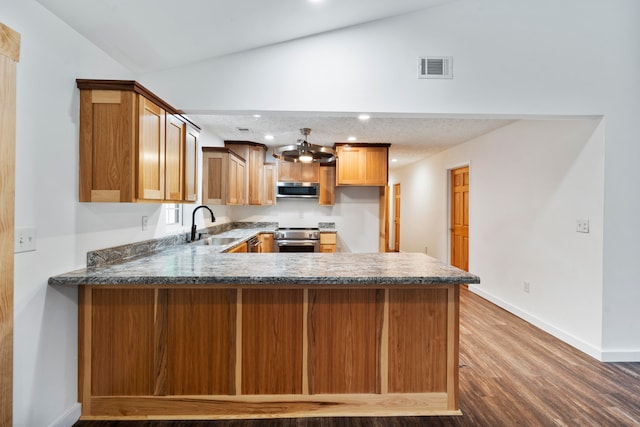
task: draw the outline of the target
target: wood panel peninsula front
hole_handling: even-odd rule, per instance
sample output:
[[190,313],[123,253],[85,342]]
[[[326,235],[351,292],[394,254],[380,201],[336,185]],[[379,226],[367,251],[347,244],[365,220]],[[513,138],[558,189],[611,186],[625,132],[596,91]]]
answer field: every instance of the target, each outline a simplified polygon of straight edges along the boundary
[[352,254],[218,253],[206,245],[185,245],[117,264],[74,271],[48,279],[51,285],[79,285],[79,394],[83,419],[207,419],[348,416],[459,415],[458,384],[459,284],[480,282],[478,277],[418,253]]

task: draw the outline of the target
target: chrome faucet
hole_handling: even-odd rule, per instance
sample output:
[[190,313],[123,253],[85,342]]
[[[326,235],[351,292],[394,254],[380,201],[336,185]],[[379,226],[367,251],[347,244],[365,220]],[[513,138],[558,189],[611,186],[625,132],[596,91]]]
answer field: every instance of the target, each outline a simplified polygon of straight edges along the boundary
[[195,215],[196,211],[202,208],[203,208],[209,211],[211,215],[212,221],[213,222],[217,221],[216,220],[212,210],[207,206],[203,205],[200,205],[193,210],[192,217],[192,225],[191,229],[190,242],[191,242],[195,241],[196,229],[195,219]]

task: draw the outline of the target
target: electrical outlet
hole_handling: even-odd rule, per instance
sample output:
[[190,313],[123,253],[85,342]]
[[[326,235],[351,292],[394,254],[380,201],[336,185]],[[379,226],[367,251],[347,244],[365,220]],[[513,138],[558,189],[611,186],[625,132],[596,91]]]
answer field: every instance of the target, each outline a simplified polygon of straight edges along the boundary
[[523,291],[526,293],[530,293],[530,283],[528,282],[523,282]]
[[148,217],[146,216],[142,216],[142,220],[141,223],[142,227],[142,231],[143,231],[147,230],[148,226]]
[[579,219],[576,224],[576,231],[580,233],[589,233],[589,220]]
[[36,250],[36,229],[32,227],[18,227],[15,229],[14,240],[14,253],[27,252]]

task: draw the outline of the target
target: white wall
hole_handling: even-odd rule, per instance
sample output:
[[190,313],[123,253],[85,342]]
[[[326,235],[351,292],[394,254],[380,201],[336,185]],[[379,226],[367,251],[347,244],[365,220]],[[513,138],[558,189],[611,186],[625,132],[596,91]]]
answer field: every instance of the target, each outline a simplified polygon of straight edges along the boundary
[[[74,78],[136,78],[175,106],[182,109],[344,111],[505,114],[604,114],[605,163],[602,350],[605,358],[640,357],[640,329],[628,327],[640,323],[640,293],[634,267],[640,248],[640,200],[638,196],[640,140],[640,78],[639,25],[640,3],[634,0],[584,1],[527,0],[515,3],[508,0],[462,0],[417,14],[327,34],[142,77],[131,74],[31,0],[4,0],[0,5],[1,20],[22,34],[21,61],[18,68],[16,189],[16,226],[36,226],[38,251],[15,255],[15,340],[14,417],[16,426],[68,425],[76,413],[76,290],[47,287],[47,276],[84,266],[86,251],[149,238],[171,232],[160,225],[143,232],[140,228],[141,215],[149,216],[151,224],[161,223],[160,205],[82,204],[77,202],[78,95]],[[417,55],[454,55],[454,81],[428,81],[415,79]],[[517,302],[534,315],[544,308]],[[348,193],[348,203],[358,204],[361,195]],[[370,243],[362,241],[349,246],[366,248]],[[590,284],[589,294],[598,291]]]
[[[37,228],[37,251],[15,254],[14,329],[14,427],[70,425],[80,416],[77,401],[77,294],[75,288],[52,288],[46,284],[50,276],[86,266],[86,251],[147,239],[180,231],[182,227],[166,228],[161,204],[78,204],[78,141],[79,93],[75,85],[75,78],[134,78],[132,74],[50,14],[47,10],[32,0],[4,0],[0,5],[0,20],[21,34],[21,58],[17,68],[17,114],[15,222],[17,227],[26,226]],[[142,232],[141,226],[141,216],[149,216],[149,230]]]
[[[595,357],[600,358],[602,331],[602,279],[604,163],[604,123],[597,119],[589,120],[523,120],[407,167],[394,174],[391,180],[402,184],[401,235],[401,250],[406,251],[420,251],[428,245],[430,254],[446,262],[449,258],[448,234],[450,201],[448,170],[463,165],[470,165],[470,270],[481,277],[483,283],[470,287],[475,291]],[[590,234],[576,233],[576,219],[589,219]],[[523,282],[530,282],[530,293],[524,293]]]
[[281,227],[317,227],[319,222],[334,222],[338,231],[337,252],[378,252],[379,222],[379,187],[336,187],[335,206],[318,206],[318,200],[302,200],[290,199],[278,200],[276,205],[272,207],[262,207],[248,206],[228,207],[231,217],[234,221],[271,222],[278,222]]
[[[142,81],[150,87],[163,87],[181,109],[208,110],[359,111],[398,113],[565,115],[601,115],[606,118],[605,139],[605,206],[604,229],[602,350],[605,360],[640,360],[640,329],[628,326],[640,323],[640,288],[634,268],[640,248],[640,228],[635,219],[640,216],[640,200],[638,196],[640,140],[640,79],[636,76],[640,65],[640,25],[640,3],[635,0],[590,1],[572,0],[526,0],[515,2],[508,0],[460,0],[418,13],[191,65],[187,67],[142,76]],[[417,57],[426,55],[454,55],[454,80],[417,80],[416,75]]]

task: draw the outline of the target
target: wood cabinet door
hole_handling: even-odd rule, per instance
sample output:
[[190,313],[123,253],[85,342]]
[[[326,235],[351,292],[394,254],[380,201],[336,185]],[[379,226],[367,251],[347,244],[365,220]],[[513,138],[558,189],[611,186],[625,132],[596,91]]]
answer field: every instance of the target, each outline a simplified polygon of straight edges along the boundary
[[319,163],[300,163],[300,182],[319,182]]
[[226,204],[239,205],[245,204],[245,177],[246,169],[245,162],[240,158],[231,153],[230,152],[228,159],[228,176],[222,178],[228,181],[228,186]]
[[265,152],[263,148],[258,146],[251,146],[249,149],[249,191],[248,204],[253,205],[260,205],[263,203],[264,187],[264,162]]
[[183,201],[184,162],[186,126],[183,122],[174,116],[168,114],[166,119],[165,160],[165,200],[172,201]]
[[260,233],[259,237],[261,241],[261,252],[265,253],[269,253],[273,252],[274,238],[272,233]]
[[236,200],[238,205],[242,205],[246,204],[246,197],[247,199],[246,190],[246,185],[245,181],[246,173],[246,163],[243,161],[238,161],[237,166],[238,173],[236,178],[237,182],[237,195]]
[[184,201],[193,202],[197,201],[197,151],[198,147],[197,146],[198,132],[194,129],[188,127],[185,139],[184,162]]
[[294,182],[299,179],[299,164],[285,161],[277,160],[277,176],[279,182]]
[[208,152],[203,149],[202,169],[203,173],[202,184],[202,203],[206,205],[217,205],[226,203],[227,193],[227,180],[229,176],[227,155],[219,152]]
[[246,242],[243,243],[225,252],[229,253],[247,253],[248,251],[248,246]]
[[272,163],[264,164],[264,186],[263,205],[275,205],[276,201],[276,189],[275,191],[276,183],[276,165]]
[[148,100],[142,96],[138,95],[139,117],[138,160],[138,199],[159,201],[164,199],[165,177],[164,171],[165,163],[165,110]]
[[360,147],[337,147],[337,154],[338,158],[337,163],[337,185],[362,185],[365,176],[364,171],[366,158],[364,154],[364,148]]
[[367,147],[364,153],[365,157],[365,172],[364,181],[366,185],[377,186],[383,186],[387,184],[388,178],[388,147]]
[[334,205],[335,201],[336,170],[336,166],[323,166],[319,168],[320,179],[319,180],[319,205]]
[[135,144],[137,107],[135,95],[131,92],[107,90],[80,90],[80,125],[79,198],[80,202],[135,202],[135,163],[136,159]]

